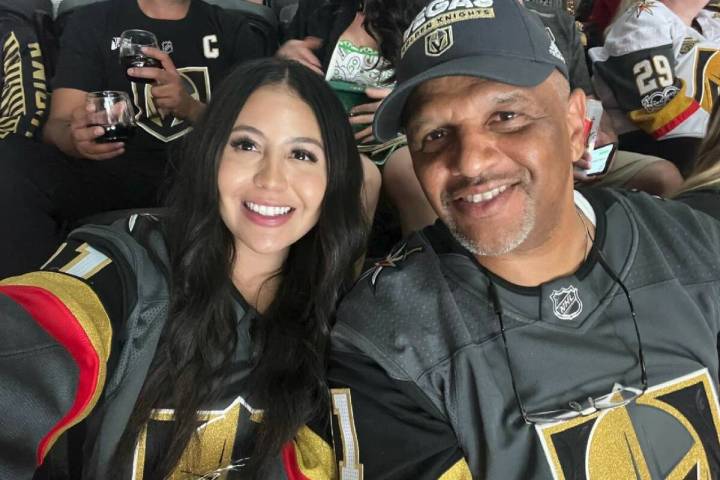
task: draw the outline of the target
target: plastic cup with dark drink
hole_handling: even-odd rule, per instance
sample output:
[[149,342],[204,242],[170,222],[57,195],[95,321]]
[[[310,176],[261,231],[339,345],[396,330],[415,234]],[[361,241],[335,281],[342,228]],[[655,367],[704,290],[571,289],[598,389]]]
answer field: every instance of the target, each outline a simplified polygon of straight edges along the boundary
[[89,126],[99,126],[104,129],[104,133],[95,139],[95,143],[103,143],[126,142],[135,134],[136,128],[134,117],[134,110],[127,93],[119,91],[101,91],[87,93],[86,102],[88,106]]
[[161,62],[155,58],[145,55],[142,51],[142,47],[148,47],[159,48],[156,36],[151,32],[145,30],[133,29],[123,31],[120,38],[119,59],[124,72],[127,78],[131,82],[146,84],[153,81],[149,79],[137,77],[133,77],[127,74],[127,68],[142,68],[147,67],[162,68]]

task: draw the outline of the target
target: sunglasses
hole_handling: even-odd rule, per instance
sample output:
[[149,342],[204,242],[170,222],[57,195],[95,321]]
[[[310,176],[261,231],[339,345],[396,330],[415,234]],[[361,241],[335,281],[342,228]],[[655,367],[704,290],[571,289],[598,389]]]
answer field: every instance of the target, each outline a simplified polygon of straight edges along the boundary
[[618,386],[610,393],[595,398],[590,397],[583,401],[572,401],[568,403],[568,408],[536,412],[528,412],[524,406],[518,391],[509,349],[503,317],[503,310],[496,287],[491,275],[487,275],[489,282],[489,295],[500,326],[501,337],[503,342],[505,355],[509,370],[511,382],[517,406],[525,423],[530,425],[539,424],[547,424],[590,415],[603,410],[613,409],[627,405],[645,393],[648,387],[647,375],[640,333],[631,297],[628,290],[618,276],[610,267],[600,251],[592,244],[591,249],[591,254],[595,253],[600,264],[614,281],[619,285],[626,297],[638,344],[638,351],[637,355],[641,373],[640,387],[632,387]]

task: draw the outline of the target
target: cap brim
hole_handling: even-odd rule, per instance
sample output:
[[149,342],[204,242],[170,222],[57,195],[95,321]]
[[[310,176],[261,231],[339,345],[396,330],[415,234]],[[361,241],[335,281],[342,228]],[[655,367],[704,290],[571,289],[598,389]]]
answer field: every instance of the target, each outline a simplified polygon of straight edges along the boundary
[[440,64],[401,83],[382,102],[375,114],[373,125],[374,135],[381,141],[386,141],[395,137],[400,131],[400,121],[406,101],[416,86],[428,80],[446,76],[473,76],[508,84],[528,87],[535,86],[541,83],[556,69],[556,65],[548,63],[534,61],[523,58],[503,57],[492,55],[484,55],[459,58]]

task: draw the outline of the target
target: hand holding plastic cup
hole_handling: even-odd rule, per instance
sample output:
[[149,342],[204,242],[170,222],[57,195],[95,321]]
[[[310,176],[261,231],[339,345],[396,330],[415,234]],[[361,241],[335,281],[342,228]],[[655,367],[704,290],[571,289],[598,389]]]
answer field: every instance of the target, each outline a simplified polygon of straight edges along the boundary
[[136,128],[133,108],[127,93],[119,91],[101,91],[88,93],[86,99],[88,122],[88,126],[101,126],[104,130],[104,134],[96,138],[94,142],[101,143],[126,142],[134,135]]

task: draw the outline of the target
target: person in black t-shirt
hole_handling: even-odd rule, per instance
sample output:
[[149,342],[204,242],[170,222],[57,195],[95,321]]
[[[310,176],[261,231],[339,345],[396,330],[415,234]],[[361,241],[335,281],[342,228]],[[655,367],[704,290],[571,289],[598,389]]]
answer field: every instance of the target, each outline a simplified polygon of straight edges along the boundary
[[[17,139],[0,143],[3,173],[0,180],[0,202],[6,207],[0,215],[0,223],[13,226],[0,239],[0,275],[9,275],[35,267],[56,248],[65,232],[64,227],[82,217],[109,210],[154,206],[164,178],[168,146],[187,133],[211,96],[212,89],[232,66],[242,61],[263,56],[267,50],[263,40],[252,31],[244,17],[198,0],[112,0],[87,6],[73,13],[63,33],[49,117],[43,133],[45,142],[58,148],[51,148]],[[88,127],[85,98],[88,91],[121,90],[129,94],[137,115],[138,134],[128,142],[103,144],[93,140],[101,134],[100,127]],[[128,81],[118,59],[119,39],[122,31],[135,28],[152,31],[158,39],[160,50],[150,49],[145,53],[161,61],[163,69],[146,68],[133,72],[133,76],[153,79],[148,85]]]

